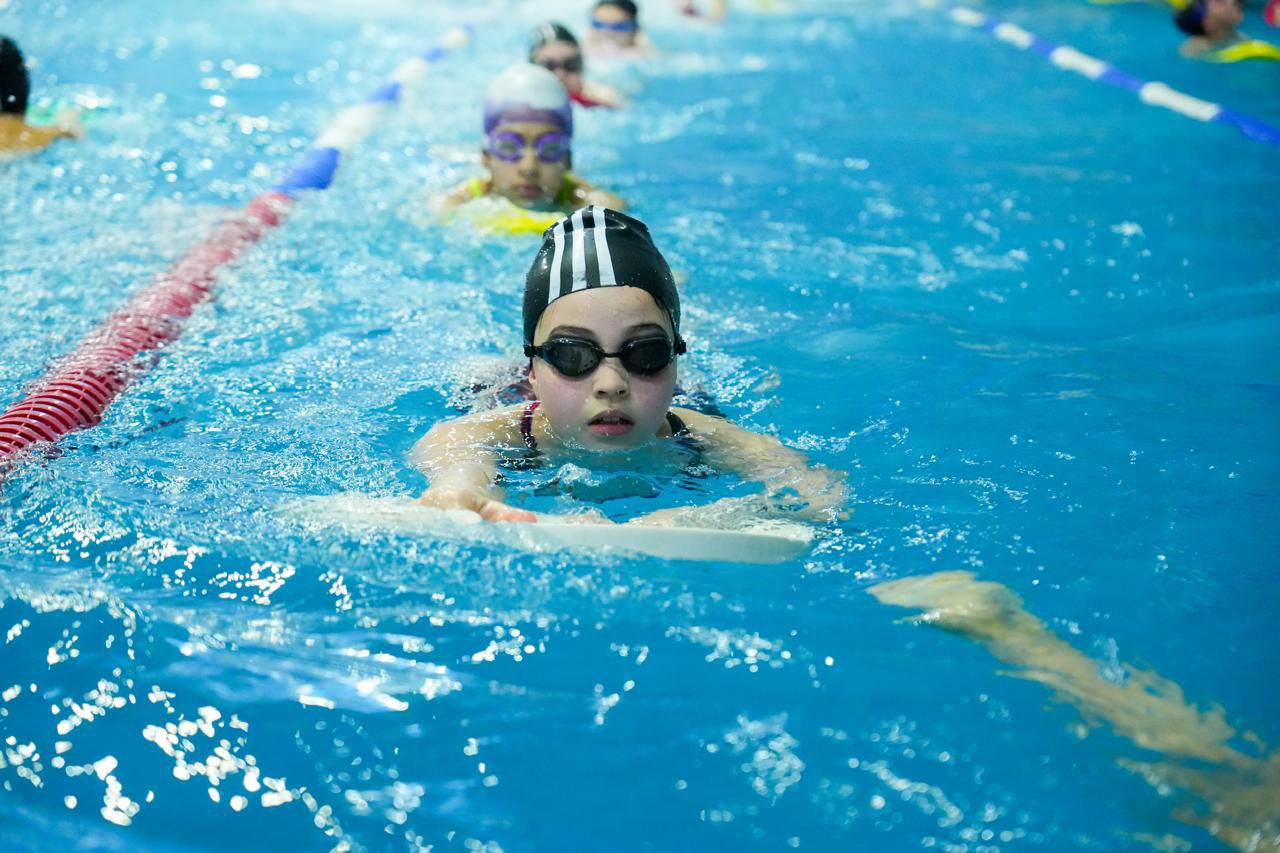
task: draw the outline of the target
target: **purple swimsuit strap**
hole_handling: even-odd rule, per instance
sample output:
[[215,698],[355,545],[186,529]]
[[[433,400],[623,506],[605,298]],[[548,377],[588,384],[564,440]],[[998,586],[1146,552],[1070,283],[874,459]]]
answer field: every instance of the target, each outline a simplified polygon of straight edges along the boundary
[[536,440],[533,435],[532,428],[533,417],[535,412],[539,405],[539,401],[535,400],[527,405],[524,410],[521,420],[521,432],[524,442],[529,449],[536,451],[537,447]]

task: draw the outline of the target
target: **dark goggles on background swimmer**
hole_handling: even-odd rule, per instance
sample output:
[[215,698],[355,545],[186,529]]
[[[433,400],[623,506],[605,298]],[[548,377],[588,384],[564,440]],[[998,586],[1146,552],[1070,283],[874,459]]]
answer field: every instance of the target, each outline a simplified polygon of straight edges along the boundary
[[530,144],[521,134],[510,131],[499,131],[489,135],[487,149],[488,153],[502,161],[515,162],[521,159],[526,148],[532,146],[538,159],[546,163],[559,163],[569,155],[571,147],[571,135],[559,132],[552,132],[541,135]]
[[525,356],[540,358],[565,377],[578,378],[592,373],[605,358],[618,358],[628,373],[645,376],[657,374],[669,365],[676,356],[685,352],[685,342],[678,337],[674,343],[666,337],[649,337],[625,342],[617,353],[606,352],[594,342],[576,338],[553,338],[539,346],[525,345]]
[[538,60],[536,64],[552,72],[563,71],[567,73],[573,73],[582,72],[584,65],[582,56],[578,55],[561,60],[551,59]]
[[632,32],[638,29],[638,23],[634,20],[627,20],[612,22],[592,18],[591,25],[593,29],[617,32]]

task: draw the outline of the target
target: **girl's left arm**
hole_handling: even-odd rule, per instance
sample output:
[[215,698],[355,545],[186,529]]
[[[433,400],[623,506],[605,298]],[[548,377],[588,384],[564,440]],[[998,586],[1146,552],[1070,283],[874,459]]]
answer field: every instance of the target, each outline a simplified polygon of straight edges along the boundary
[[618,211],[626,211],[626,202],[616,194],[596,187],[574,174],[574,187],[573,196],[574,202],[578,207],[594,204]]
[[[848,513],[844,506],[848,498],[845,472],[812,464],[803,453],[787,447],[775,438],[751,432],[725,420],[681,408],[677,413],[702,446],[712,467],[735,472],[745,480],[760,482],[765,486],[765,494],[744,498],[726,498],[712,505],[726,509],[745,507],[757,515],[780,515],[812,521],[846,518]],[[633,519],[636,523],[671,524],[691,508],[671,508]]]

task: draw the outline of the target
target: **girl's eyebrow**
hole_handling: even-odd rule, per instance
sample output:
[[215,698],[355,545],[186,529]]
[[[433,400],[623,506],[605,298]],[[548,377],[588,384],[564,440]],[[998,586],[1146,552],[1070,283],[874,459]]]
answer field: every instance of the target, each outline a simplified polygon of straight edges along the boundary
[[592,339],[596,337],[595,333],[588,329],[573,326],[559,325],[551,330],[548,334],[548,338],[561,335],[569,335],[582,337]]
[[[552,337],[565,336],[578,337],[594,341],[598,341],[598,336],[592,330],[580,327],[565,325],[557,325],[547,335],[548,339]],[[662,325],[650,322],[644,322],[625,328],[624,337],[630,337],[640,333],[656,332],[665,336],[668,332]]]
[[637,332],[655,330],[665,335],[667,330],[660,324],[649,322],[645,322],[628,327],[626,331],[629,334]]

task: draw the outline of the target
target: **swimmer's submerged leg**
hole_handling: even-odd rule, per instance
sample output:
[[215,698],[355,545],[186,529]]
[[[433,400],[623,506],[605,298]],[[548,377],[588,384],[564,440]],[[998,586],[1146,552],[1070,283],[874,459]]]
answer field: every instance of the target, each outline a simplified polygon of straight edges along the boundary
[[924,611],[910,620],[969,637],[985,645],[998,660],[1019,668],[1009,674],[1043,683],[1055,691],[1056,697],[1076,707],[1090,721],[1108,724],[1115,732],[1143,748],[1163,753],[1170,760],[1149,763],[1121,760],[1121,765],[1145,778],[1154,787],[1172,786],[1196,797],[1199,805],[1175,812],[1177,818],[1207,828],[1214,836],[1240,850],[1280,850],[1280,755],[1257,757],[1240,752],[1231,743],[1236,734],[1219,706],[1203,711],[1185,701],[1180,686],[1157,674],[1124,665],[1125,678],[1119,682],[1103,679],[1097,663],[1059,638],[1023,607],[1021,599],[1002,584],[979,580],[970,572],[952,571],[882,583],[867,590],[882,603]]

